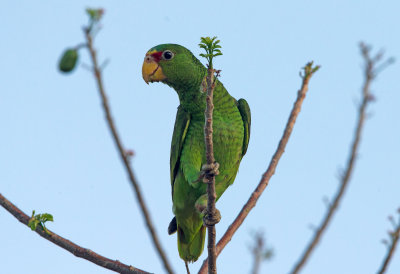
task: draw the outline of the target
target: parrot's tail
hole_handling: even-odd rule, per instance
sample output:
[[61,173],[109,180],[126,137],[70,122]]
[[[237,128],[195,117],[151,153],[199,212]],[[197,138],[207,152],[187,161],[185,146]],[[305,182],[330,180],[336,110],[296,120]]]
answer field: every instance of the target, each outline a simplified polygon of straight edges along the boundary
[[180,228],[178,223],[177,233],[178,245],[179,254],[182,259],[187,262],[195,262],[200,256],[201,255],[204,248],[206,230],[206,226],[202,226],[199,230],[192,238],[189,242],[186,239],[184,231]]

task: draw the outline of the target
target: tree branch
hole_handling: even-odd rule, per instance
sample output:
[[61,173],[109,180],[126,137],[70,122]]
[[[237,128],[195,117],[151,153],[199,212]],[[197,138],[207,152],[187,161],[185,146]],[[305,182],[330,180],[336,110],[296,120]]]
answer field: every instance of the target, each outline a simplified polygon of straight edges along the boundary
[[[338,207],[341,200],[350,180],[357,156],[362,132],[366,116],[366,110],[370,102],[372,102],[373,98],[370,92],[370,86],[372,81],[377,75],[376,65],[382,59],[382,53],[378,53],[375,57],[370,58],[370,48],[361,43],[360,47],[362,55],[365,61],[365,68],[364,72],[365,80],[362,90],[362,101],[358,110],[358,117],[355,131],[354,138],[344,174],[341,179],[340,185],[332,203],[329,207],[323,220],[316,232],[297,263],[295,265],[293,269],[290,273],[294,274],[298,273],[304,265],[319,242],[322,236]],[[382,65],[384,65],[393,61],[390,59]]]
[[[214,71],[210,64],[208,71],[206,79],[207,85],[206,108],[205,113],[205,122],[204,131],[205,141],[206,155],[207,165],[211,166],[215,164],[215,161],[213,147],[213,111],[214,107],[213,102],[213,93],[215,85]],[[216,240],[216,233],[215,224],[210,224],[212,225],[207,225],[208,237],[208,245],[207,243],[209,261],[208,272],[210,274],[217,274],[216,265],[216,246],[215,248]],[[207,202],[207,213],[212,215],[216,213],[215,202],[216,202],[215,181],[215,175],[206,175],[207,183],[207,193],[208,197]]]
[[[390,240],[390,245],[388,249],[388,251],[383,261],[382,265],[380,269],[380,270],[376,273],[381,274],[385,273],[389,264],[389,263],[393,256],[398,242],[400,237],[400,219],[399,219],[397,224],[395,223],[391,217],[389,217],[392,222],[394,227],[394,231],[389,232]],[[398,211],[399,217],[400,215],[400,209],[399,207]]]
[[[258,185],[238,215],[225,233],[219,241],[216,247],[217,257],[223,249],[232,238],[234,234],[252,209],[263,192],[268,185],[270,179],[275,172],[278,163],[285,149],[287,143],[291,134],[295,123],[308,89],[308,83],[312,76],[319,68],[320,66],[312,67],[312,61],[304,67],[304,75],[302,75],[302,84],[301,88],[298,92],[298,95],[291,112],[282,137],[280,141],[277,149],[271,160],[267,170],[263,175]],[[198,273],[206,273],[208,263],[206,258]]]
[[215,245],[216,241],[216,233],[215,224],[219,223],[220,217],[219,211],[215,207],[216,200],[215,181],[215,176],[219,173],[218,168],[219,165],[215,162],[213,146],[213,111],[214,107],[213,100],[213,94],[217,78],[220,71],[213,68],[213,58],[222,55],[220,43],[216,36],[212,38],[208,37],[201,37],[201,41],[199,47],[205,50],[207,54],[200,54],[200,56],[207,59],[207,74],[205,78],[206,87],[203,86],[203,91],[206,92],[206,108],[204,113],[205,117],[204,133],[205,149],[207,168],[202,167],[202,173],[204,172],[203,182],[207,183],[207,203],[206,212],[203,218],[204,225],[207,227],[208,235],[208,245],[207,243],[209,261],[208,268],[208,274],[217,274],[216,265],[216,249]]
[[111,113],[106,94],[104,88],[101,73],[98,63],[95,50],[93,46],[93,39],[89,28],[85,28],[84,31],[87,42],[87,47],[89,51],[93,66],[93,70],[97,85],[102,101],[102,103],[108,125],[120,155],[122,161],[128,174],[129,180],[135,192],[137,200],[139,204],[149,232],[153,241],[153,243],[163,263],[165,269],[168,273],[172,274],[173,271],[164,252],[157,235],[150,217],[150,214],[144,201],[144,199],[129,162],[129,157],[126,151],[123,146],[120,138],[117,132]]
[[[73,254],[74,255],[92,262],[100,266],[114,271],[119,273],[134,274],[144,274],[149,272],[144,271],[134,267],[126,265],[122,263],[117,260],[112,260],[102,256],[94,252],[89,249],[81,247],[49,230],[45,231],[39,224],[35,231],[42,237],[50,241]],[[23,212],[8,200],[0,193],[0,205],[6,209],[10,213],[22,223],[27,226],[30,219],[30,217]]]

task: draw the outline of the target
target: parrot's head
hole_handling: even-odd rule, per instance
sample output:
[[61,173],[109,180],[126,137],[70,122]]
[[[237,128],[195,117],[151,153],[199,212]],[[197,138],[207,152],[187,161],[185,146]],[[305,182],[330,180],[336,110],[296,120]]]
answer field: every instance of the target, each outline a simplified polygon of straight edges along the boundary
[[153,82],[163,82],[177,89],[180,87],[187,87],[201,82],[206,72],[205,68],[201,63],[189,50],[182,46],[175,44],[161,44],[150,49],[145,56],[142,68],[142,74],[143,78],[146,83]]

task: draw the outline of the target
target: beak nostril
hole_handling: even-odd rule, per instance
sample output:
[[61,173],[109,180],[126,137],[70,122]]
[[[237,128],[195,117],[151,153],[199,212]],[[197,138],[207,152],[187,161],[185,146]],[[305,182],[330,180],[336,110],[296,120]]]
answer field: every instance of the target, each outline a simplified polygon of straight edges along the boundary
[[162,81],[166,79],[166,76],[163,74],[162,69],[159,64],[155,59],[153,56],[146,54],[142,67],[142,76],[146,83],[153,82],[157,82]]

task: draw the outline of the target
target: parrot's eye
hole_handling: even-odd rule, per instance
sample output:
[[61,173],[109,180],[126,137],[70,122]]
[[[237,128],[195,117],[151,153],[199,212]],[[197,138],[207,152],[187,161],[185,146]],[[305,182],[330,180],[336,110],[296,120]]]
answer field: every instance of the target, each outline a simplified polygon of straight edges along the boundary
[[165,50],[167,51],[164,51],[162,55],[163,59],[168,60],[172,59],[174,56],[174,54],[169,50]]

